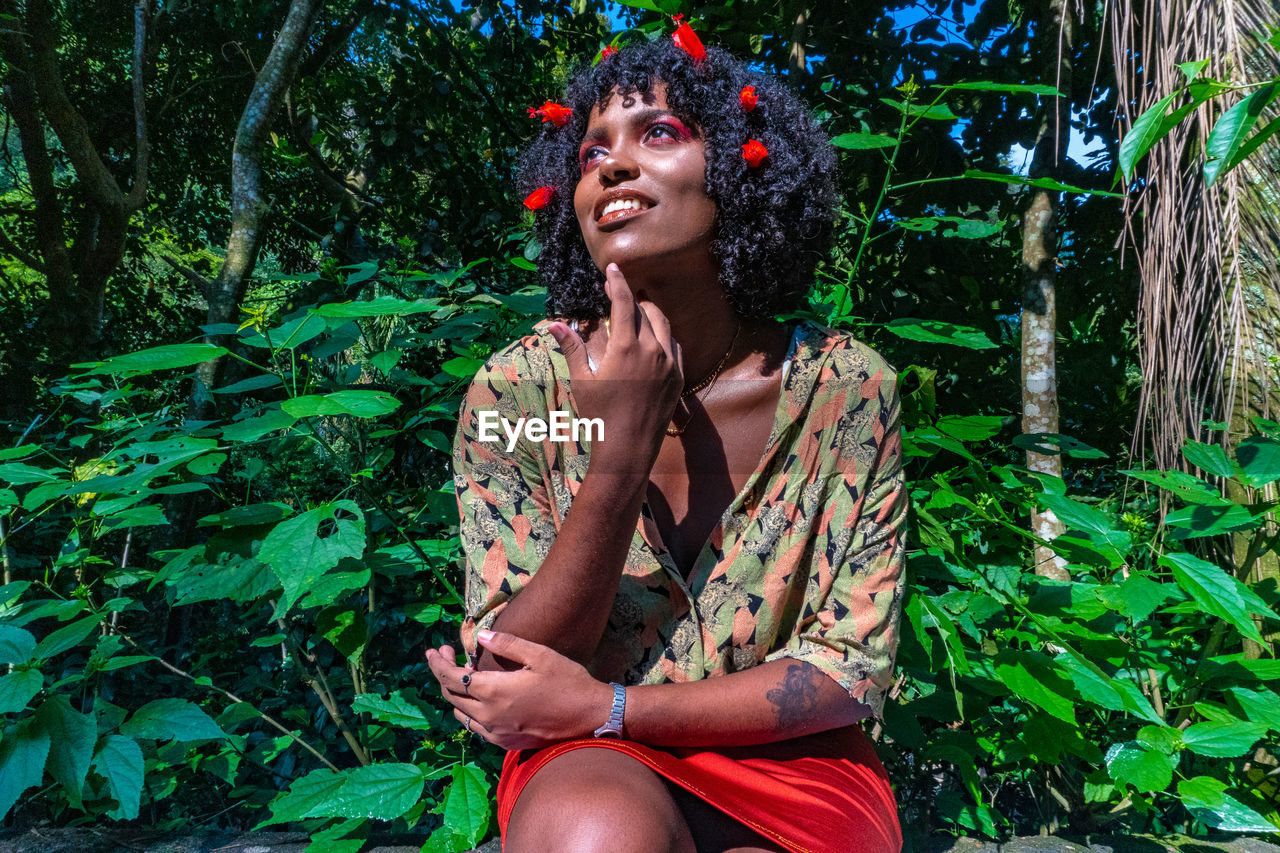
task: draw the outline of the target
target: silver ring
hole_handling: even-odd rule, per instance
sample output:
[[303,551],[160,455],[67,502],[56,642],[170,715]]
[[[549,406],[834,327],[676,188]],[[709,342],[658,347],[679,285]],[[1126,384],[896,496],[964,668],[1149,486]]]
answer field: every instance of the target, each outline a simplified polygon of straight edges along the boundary
[[461,682],[464,689],[464,693],[469,696],[469,686],[471,682],[472,677],[470,673],[465,673],[461,678]]
[[471,715],[467,715],[464,723],[465,727],[469,732],[474,734],[474,732],[471,728],[471,723],[472,719]]

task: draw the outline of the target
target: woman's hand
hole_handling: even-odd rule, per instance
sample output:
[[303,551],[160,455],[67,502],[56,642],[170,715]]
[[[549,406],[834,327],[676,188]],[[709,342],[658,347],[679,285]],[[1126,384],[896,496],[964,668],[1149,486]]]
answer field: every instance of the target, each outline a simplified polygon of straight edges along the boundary
[[454,716],[483,738],[507,750],[538,748],[560,741],[589,736],[608,718],[613,698],[612,687],[592,677],[583,666],[547,647],[507,633],[479,631],[476,639],[494,655],[520,663],[522,668],[509,671],[478,671],[456,665],[454,651],[449,645],[425,653],[431,670],[441,686],[443,696],[454,706]]
[[589,369],[586,347],[581,338],[564,324],[552,324],[550,330],[560,345],[569,367],[572,391],[578,417],[602,419],[604,440],[592,448],[592,462],[605,455],[611,471],[625,465],[628,455],[642,467],[646,479],[679,399],[684,383],[680,346],[672,336],[669,321],[658,307],[645,298],[635,299],[618,265],[610,263],[606,271],[605,291],[610,300],[610,330],[605,354],[594,372]]

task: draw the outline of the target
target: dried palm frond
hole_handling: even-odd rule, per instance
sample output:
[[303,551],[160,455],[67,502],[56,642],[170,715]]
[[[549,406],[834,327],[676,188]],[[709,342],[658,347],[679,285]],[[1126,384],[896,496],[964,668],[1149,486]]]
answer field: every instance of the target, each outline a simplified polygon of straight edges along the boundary
[[[1238,434],[1245,414],[1274,416],[1280,403],[1274,358],[1280,338],[1280,141],[1276,136],[1213,186],[1206,186],[1201,173],[1205,141],[1218,118],[1238,96],[1210,99],[1153,148],[1141,171],[1143,190],[1126,202],[1127,241],[1134,246],[1142,285],[1138,314],[1139,358],[1144,379],[1133,449],[1139,456],[1145,448],[1162,468],[1181,467],[1180,449],[1186,440],[1202,438],[1204,420],[1232,421]],[[1112,0],[1110,15],[1122,131],[1156,101],[1181,87],[1184,79],[1178,63],[1209,59],[1208,75],[1239,85],[1280,77],[1277,52],[1265,43],[1267,27],[1280,23],[1280,13],[1270,0]],[[1263,115],[1257,126],[1262,126],[1274,116]]]

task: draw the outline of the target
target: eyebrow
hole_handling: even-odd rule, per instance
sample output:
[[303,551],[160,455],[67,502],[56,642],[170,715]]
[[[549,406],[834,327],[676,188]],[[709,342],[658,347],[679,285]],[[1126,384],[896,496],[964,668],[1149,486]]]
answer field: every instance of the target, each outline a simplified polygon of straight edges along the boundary
[[[628,123],[633,126],[647,124],[657,117],[667,115],[675,116],[674,112],[669,109],[662,109],[656,108],[646,108],[635,111],[628,111]],[[604,127],[598,126],[585,134],[580,145],[601,140],[607,138],[607,133]]]

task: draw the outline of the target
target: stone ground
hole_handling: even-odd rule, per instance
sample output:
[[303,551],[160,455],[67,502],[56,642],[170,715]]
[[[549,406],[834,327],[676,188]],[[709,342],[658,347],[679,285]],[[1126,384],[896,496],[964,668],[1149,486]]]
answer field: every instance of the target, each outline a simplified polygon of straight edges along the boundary
[[[0,853],[303,853],[307,845],[307,835],[300,833],[268,832],[246,833],[225,832],[200,835],[157,834],[134,830],[115,830],[108,828],[78,827],[74,828],[38,828],[25,831],[0,832]],[[1255,839],[1225,838],[1214,840],[1168,837],[1164,838],[1098,836],[1072,840],[1052,837],[1026,837],[999,844],[968,839],[936,838],[910,853],[1280,853],[1280,846]],[[361,853],[419,853],[422,838],[387,836],[370,842]],[[475,853],[500,853],[498,842],[493,840],[480,847]]]

